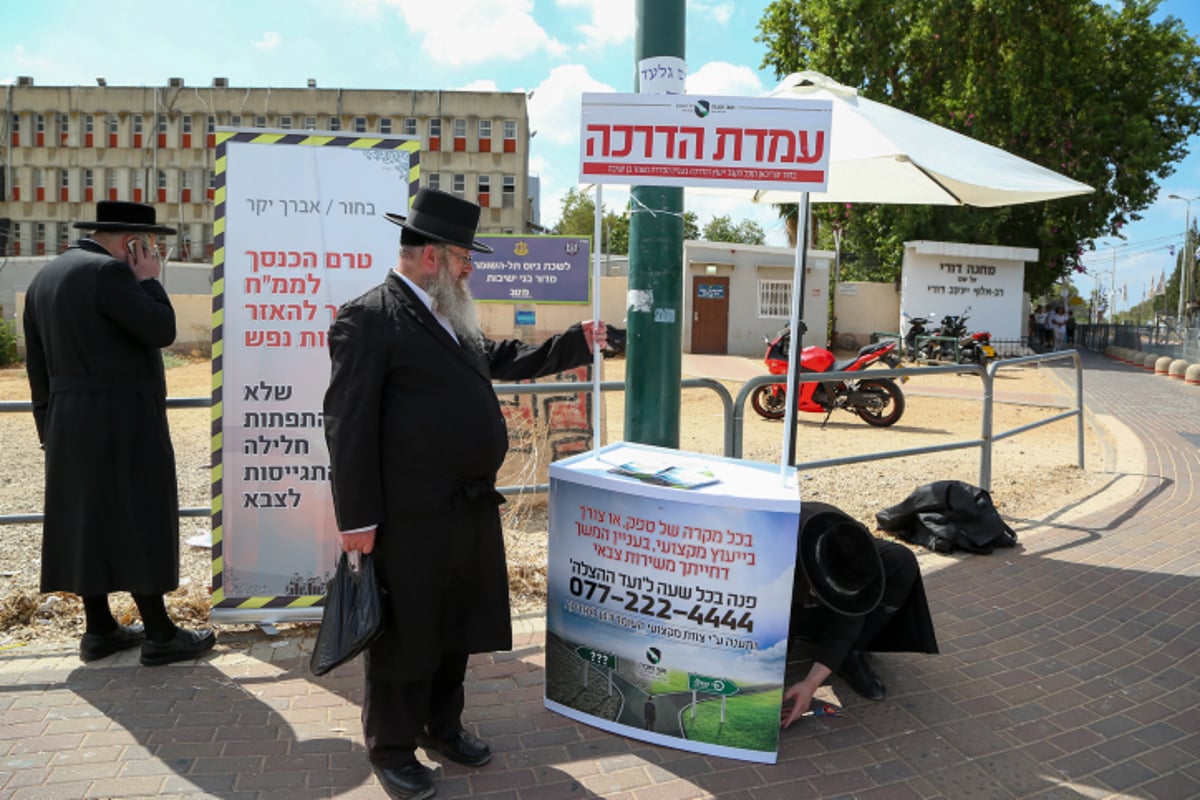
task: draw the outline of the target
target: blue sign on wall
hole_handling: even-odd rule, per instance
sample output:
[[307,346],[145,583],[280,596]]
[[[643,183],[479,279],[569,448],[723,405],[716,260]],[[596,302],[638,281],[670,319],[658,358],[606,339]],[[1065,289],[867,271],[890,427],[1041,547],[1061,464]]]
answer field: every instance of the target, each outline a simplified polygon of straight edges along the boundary
[[532,326],[536,324],[536,312],[531,310],[517,310],[515,313],[515,324],[519,326]]
[[528,302],[587,303],[591,301],[589,274],[589,243],[587,239],[571,236],[479,236],[477,240],[492,247],[493,253],[472,253],[473,271],[470,278],[470,287],[475,300],[485,302]]

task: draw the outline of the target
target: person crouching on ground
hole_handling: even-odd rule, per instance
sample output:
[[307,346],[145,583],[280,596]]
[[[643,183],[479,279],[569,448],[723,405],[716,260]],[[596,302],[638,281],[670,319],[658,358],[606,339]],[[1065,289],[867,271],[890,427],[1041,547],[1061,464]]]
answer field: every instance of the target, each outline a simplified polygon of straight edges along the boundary
[[837,674],[858,694],[870,700],[884,700],[887,688],[868,662],[867,652],[917,652],[935,654],[939,651],[916,557],[906,546],[874,537],[867,528],[834,506],[819,502],[802,502],[801,507],[789,637],[799,652],[811,657],[812,665],[803,679],[784,690],[781,726],[787,728],[808,710],[815,692],[831,674]]

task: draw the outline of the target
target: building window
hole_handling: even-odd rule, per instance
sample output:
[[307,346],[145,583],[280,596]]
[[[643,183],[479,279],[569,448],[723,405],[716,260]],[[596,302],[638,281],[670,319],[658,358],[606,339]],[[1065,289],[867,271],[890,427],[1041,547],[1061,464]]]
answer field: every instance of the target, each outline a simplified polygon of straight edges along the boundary
[[452,193],[459,197],[463,197],[465,193],[465,174],[457,173],[452,176]]
[[61,224],[58,226],[59,230],[59,242],[58,251],[62,252],[69,248],[71,231],[70,226],[66,224]]
[[242,120],[241,115],[231,115],[231,127],[240,127],[242,124]]
[[478,192],[478,204],[482,207],[490,207],[490,176],[482,174],[477,178]]
[[40,113],[35,115],[35,145],[39,147],[45,147],[45,115]]
[[44,255],[46,247],[46,234],[45,223],[39,222],[35,224],[35,255]]
[[792,281],[788,280],[767,280],[763,279],[758,281],[758,303],[757,316],[761,318],[768,317],[790,317],[791,307]]
[[512,153],[516,152],[517,129],[517,121],[509,119],[504,121],[503,126],[503,134],[504,140],[503,149],[505,153]]
[[464,152],[466,149],[467,123],[467,119],[455,119],[453,122],[453,137],[454,139],[453,148],[455,152]]
[[107,131],[107,147],[114,148],[118,146],[119,122],[117,114],[110,114],[106,116],[105,122]]
[[290,115],[280,116],[280,129],[292,129],[293,125],[293,120]]
[[410,118],[405,118],[402,123],[402,134],[408,136],[418,136],[418,122],[416,118]]
[[190,114],[185,114],[180,118],[181,128],[181,148],[192,148],[192,141],[193,119]]
[[142,169],[134,169],[132,175],[133,197],[133,202],[144,202],[144,175]]
[[67,168],[60,170],[60,201],[64,202],[68,202],[70,198],[70,172]]
[[208,200],[213,200],[215,193],[216,184],[215,171],[213,170],[207,170],[207,186],[206,195]]
[[15,147],[20,146],[20,118],[19,114],[13,113],[11,119],[11,144]]
[[207,115],[206,126],[206,146],[210,148],[215,147],[215,130],[217,122],[215,115],[209,114],[211,115]]
[[133,138],[133,147],[140,148],[143,146],[144,122],[143,115],[137,114],[133,116],[132,124]]
[[341,121],[340,117],[335,116],[331,116],[329,119],[328,129],[332,131],[337,131],[341,130]]
[[35,168],[33,173],[35,192],[35,200],[39,202],[45,201],[45,178],[43,169]]
[[441,187],[440,182],[440,174],[435,172],[431,173],[428,173],[426,177],[426,181],[428,188],[435,190],[440,190]]
[[162,203],[167,202],[167,178],[165,170],[157,170],[157,202]]
[[392,120],[388,117],[380,117],[378,124],[379,133],[384,134],[392,134]]
[[306,116],[304,119],[304,128],[307,130],[315,130],[317,125],[316,118],[315,116]]
[[167,144],[167,116],[161,114],[157,116],[156,124],[157,138],[157,146],[161,149],[166,148]]
[[512,175],[504,175],[502,179],[502,208],[511,208],[515,207],[515,200],[516,178]]
[[59,114],[57,117],[58,139],[60,146],[67,146],[68,142],[69,128],[69,116],[66,114]]
[[84,202],[94,202],[94,171],[90,168],[84,170]]
[[18,222],[14,222],[12,226],[12,235],[10,249],[12,255],[17,256],[21,255],[22,233],[22,223]]
[[429,144],[428,146],[430,151],[438,151],[440,148],[441,126],[441,118],[430,118],[428,125],[429,127]]
[[367,129],[367,122],[365,117],[358,116],[354,120],[354,131],[358,133],[364,133]]
[[115,201],[119,199],[118,194],[118,177],[117,170],[110,167],[107,171],[107,198],[111,201]]
[[267,119],[265,115],[256,115],[254,126],[257,128],[267,128]]
[[180,171],[181,185],[181,194],[180,203],[192,203],[191,190],[191,173],[187,170]]
[[478,123],[479,152],[491,152],[492,120],[488,119],[480,119]]

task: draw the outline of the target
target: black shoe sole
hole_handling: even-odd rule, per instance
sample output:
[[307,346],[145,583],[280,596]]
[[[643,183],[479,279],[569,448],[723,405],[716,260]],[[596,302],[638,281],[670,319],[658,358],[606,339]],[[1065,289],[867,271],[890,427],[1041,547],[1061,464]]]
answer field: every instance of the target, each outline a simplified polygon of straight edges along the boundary
[[490,750],[484,755],[475,759],[466,759],[451,748],[443,746],[440,741],[421,734],[416,740],[416,744],[424,749],[434,751],[463,766],[476,767],[482,766],[488,763],[492,757]]

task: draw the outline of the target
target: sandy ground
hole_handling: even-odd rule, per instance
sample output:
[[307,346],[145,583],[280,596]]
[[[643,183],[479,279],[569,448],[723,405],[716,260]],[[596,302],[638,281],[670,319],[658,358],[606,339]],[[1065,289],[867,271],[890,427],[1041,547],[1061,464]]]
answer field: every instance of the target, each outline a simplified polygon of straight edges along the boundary
[[[961,375],[916,376],[905,385],[907,407],[903,417],[893,428],[875,429],[846,412],[838,412],[823,426],[821,415],[799,414],[797,449],[799,462],[962,441],[980,437],[979,378]],[[1103,487],[1112,452],[1102,432],[1086,426],[1086,472],[1076,467],[1075,420],[1063,420],[998,442],[994,448],[992,494],[1004,517],[1019,531]],[[979,484],[979,450],[969,449],[802,471],[800,485],[801,498],[830,502],[874,528],[874,513],[903,499],[916,487],[934,480],[957,479]],[[73,595],[42,595],[37,592],[40,555],[40,525],[0,526],[0,648],[26,643],[61,644],[81,634],[81,608]],[[544,607],[546,525],[544,497],[532,497],[504,506],[514,612],[536,612]],[[35,513],[41,510],[42,460],[31,417],[24,413],[0,413],[0,514]],[[997,397],[1024,401],[996,403],[995,430],[1005,431],[1052,415],[1058,411],[1043,404],[1070,405],[1063,383],[1049,368],[1019,368],[1005,373],[997,380]],[[177,456],[181,506],[209,506],[210,409],[171,410],[170,421]],[[181,588],[167,599],[173,615],[190,624],[206,624],[211,580],[210,551],[187,541],[209,533],[208,519],[181,520]],[[723,443],[722,407],[714,391],[689,388],[681,394],[680,449],[721,455]],[[760,418],[746,405],[743,458],[779,465],[783,441],[783,423]],[[167,370],[171,397],[207,396],[212,382],[208,360],[196,360]],[[624,421],[623,394],[605,393],[606,442],[621,440]],[[0,401],[28,399],[28,388],[22,368],[0,370]],[[761,363],[749,358],[742,363],[728,362],[723,377],[762,374]],[[605,380],[624,380],[625,360],[605,361]],[[133,618],[133,603],[117,595],[113,601],[119,617]],[[721,380],[734,398],[743,385],[738,379]]]

